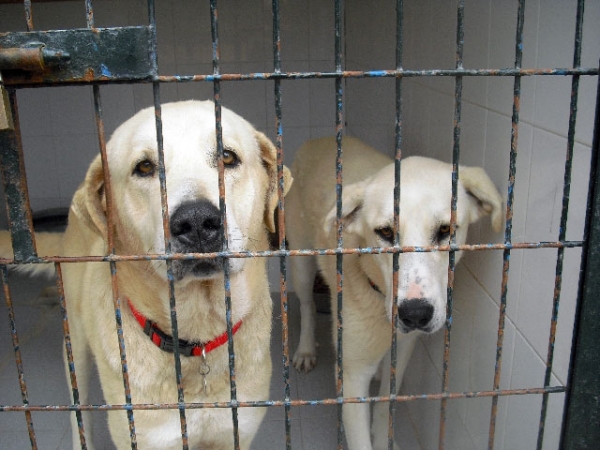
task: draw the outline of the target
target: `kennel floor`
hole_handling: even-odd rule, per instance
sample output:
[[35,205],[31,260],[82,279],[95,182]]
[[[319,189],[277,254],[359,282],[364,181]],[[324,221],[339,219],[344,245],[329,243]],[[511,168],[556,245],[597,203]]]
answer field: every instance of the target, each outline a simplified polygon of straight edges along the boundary
[[[50,284],[47,280],[11,274],[9,279],[29,401],[33,405],[64,405],[70,403],[68,387],[65,380],[61,354],[63,344],[61,314],[58,298],[39,296],[44,288]],[[329,322],[332,317],[328,314],[317,314],[318,364],[316,369],[307,374],[297,372],[291,367],[289,380],[292,399],[310,399],[335,398],[334,353],[330,340]],[[291,441],[293,449],[306,450],[335,449],[337,442],[337,405],[291,407]],[[10,332],[7,309],[3,301],[0,325],[0,405],[20,405],[22,401]],[[69,449],[71,437],[68,412],[45,411],[32,413],[36,440],[39,449]],[[252,450],[285,449],[285,413],[283,407],[269,407],[266,416],[252,445]],[[6,450],[20,450],[31,448],[24,412],[0,412],[0,448]],[[274,316],[271,346],[273,365],[270,399],[283,400],[284,392],[279,294],[273,292]],[[396,422],[397,436],[402,435],[403,449],[422,449],[405,404],[398,404]],[[94,412],[94,442],[97,449],[114,449],[106,424],[106,412]],[[290,358],[298,342],[300,323],[298,300],[290,293],[289,300],[289,326]],[[91,403],[104,404],[98,380],[93,379],[91,389]],[[376,382],[371,385],[372,395],[377,395]]]

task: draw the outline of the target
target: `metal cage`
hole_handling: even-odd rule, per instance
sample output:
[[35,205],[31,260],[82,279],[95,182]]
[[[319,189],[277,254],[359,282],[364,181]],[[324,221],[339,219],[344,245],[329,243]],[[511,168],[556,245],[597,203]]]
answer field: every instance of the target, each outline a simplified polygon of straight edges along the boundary
[[[283,409],[285,438],[277,448],[296,448],[291,439],[294,423],[290,408],[311,405],[336,405],[338,413],[337,447],[343,447],[342,403],[389,403],[389,446],[393,445],[395,408],[398,403],[439,400],[439,449],[445,448],[445,437],[448,424],[448,400],[487,397],[492,399],[487,448],[494,448],[498,401],[502,396],[535,395],[542,396],[537,449],[544,448],[543,437],[549,398],[556,393],[566,393],[561,449],[595,448],[600,437],[598,364],[600,360],[597,344],[600,288],[596,274],[600,264],[599,243],[600,223],[598,154],[600,126],[598,109],[596,115],[584,239],[571,241],[566,236],[579,86],[581,77],[598,77],[598,67],[581,67],[582,32],[585,0],[577,0],[573,63],[571,68],[523,68],[523,34],[525,0],[519,0],[513,67],[500,69],[468,69],[463,66],[465,0],[456,1],[455,67],[451,69],[406,69],[403,62],[404,1],[396,1],[396,67],[378,70],[345,70],[343,51],[343,1],[335,0],[334,71],[285,72],[281,54],[283,50],[279,0],[272,1],[272,71],[228,74],[221,69],[217,0],[210,0],[212,73],[192,75],[159,75],[155,2],[148,0],[148,26],[96,29],[92,1],[85,0],[86,29],[58,31],[34,31],[32,2],[23,1],[27,33],[0,33],[0,69],[6,120],[0,132],[1,164],[15,258],[1,260],[1,274],[22,400],[22,404],[0,405],[0,416],[24,413],[32,449],[41,446],[32,412],[74,411],[78,414],[82,449],[86,446],[80,411],[126,410],[130,424],[131,447],[136,449],[135,412],[146,409],[177,409],[180,415],[182,448],[188,448],[186,410],[197,408],[224,408],[232,410],[236,448],[239,444],[237,414],[239,408],[269,407]],[[100,85],[118,83],[152,83],[159,155],[166,254],[122,255],[110,254],[104,257],[37,257],[19,129],[16,92],[19,88],[41,86],[92,85],[99,145],[105,166],[107,161]],[[228,263],[225,272],[230,364],[231,401],[206,404],[186,403],[181,382],[180,351],[174,347],[174,376],[178,381],[178,402],[173,404],[134,404],[129,393],[127,354],[122,334],[117,262],[138,260],[166,260],[169,272],[173,260],[185,258],[218,258],[274,258],[279,260],[281,319],[281,346],[284,399],[242,403],[236,397],[235,350],[233,345]],[[288,318],[287,260],[308,255],[336,255],[339,285],[330,287],[338,307],[338,363],[344,359],[341,332],[343,325],[343,284],[342,261],[344,255],[360,253],[393,253],[394,257],[394,283],[398,284],[398,263],[401,252],[449,252],[446,323],[444,337],[442,386],[436,394],[400,395],[393,376],[388,397],[349,398],[343,396],[343,372],[337,372],[337,394],[334,398],[292,399],[289,378],[290,368]],[[212,83],[218,152],[223,155],[221,120],[221,85],[225,82],[240,82],[261,80],[273,86],[279,181],[278,235],[277,250],[232,252],[225,241],[222,252],[206,254],[178,254],[171,251],[167,221],[164,163],[162,153],[161,87],[173,83]],[[461,154],[461,115],[463,80],[473,77],[508,77],[514,81],[505,231],[503,243],[456,245],[453,237],[449,246],[402,247],[398,245],[400,159],[403,155],[403,99],[405,79],[445,77],[454,80],[452,224],[456,224],[456,196]],[[28,396],[27,373],[22,364],[18,332],[19,321],[14,312],[8,280],[8,268],[15,264],[53,263],[56,269],[66,349],[70,349],[68,318],[62,290],[61,266],[81,261],[96,261],[110,266],[113,280],[114,307],[122,360],[124,395],[122,404],[80,404],[74,366],[70,351],[72,403],[60,405],[31,404]],[[283,192],[284,125],[282,118],[282,82],[301,79],[330,79],[335,81],[335,131],[337,142],[337,247],[328,249],[287,249],[285,243],[285,214]],[[394,79],[396,112],[395,147],[396,176],[395,199],[395,245],[383,248],[344,248],[341,229],[345,81],[351,79]],[[559,235],[551,242],[513,242],[512,221],[520,123],[521,80],[526,77],[554,77],[571,77],[572,88]],[[493,388],[486,391],[453,392],[449,387],[455,260],[456,251],[503,252],[502,291],[499,311]],[[544,384],[526,389],[500,389],[511,251],[519,249],[534,251],[544,248],[556,249],[556,273]],[[561,294],[564,253],[568,248],[581,248],[583,254],[569,378],[567,385],[552,385],[551,378],[555,337]],[[172,334],[177,340],[177,311],[174,287],[170,281]],[[224,215],[225,199],[222,163],[219,176],[221,211]],[[396,363],[396,337],[392,332],[392,372]],[[110,192],[110,177],[105,174],[106,187]],[[109,248],[113,248],[113,236],[109,236]],[[80,48],[76,43],[93,42]],[[112,219],[109,205],[109,225]]]

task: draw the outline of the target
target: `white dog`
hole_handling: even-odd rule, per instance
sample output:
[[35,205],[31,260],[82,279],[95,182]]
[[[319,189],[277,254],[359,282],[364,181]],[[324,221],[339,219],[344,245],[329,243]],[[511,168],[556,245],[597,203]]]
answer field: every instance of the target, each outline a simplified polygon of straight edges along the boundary
[[[370,382],[383,360],[381,395],[389,395],[389,380],[392,302],[392,254],[365,254],[343,256],[343,368],[345,397],[368,397]],[[393,203],[394,179],[394,165],[391,159],[354,138],[343,138],[343,207],[342,216],[344,248],[391,247],[394,240]],[[335,163],[336,142],[331,137],[308,142],[298,150],[292,169],[295,178],[294,185],[286,199],[286,223],[290,249],[336,248]],[[448,276],[448,252],[401,253],[399,260],[398,303],[399,327],[397,361],[397,384],[399,388],[418,333],[435,333],[446,321],[446,291]],[[430,158],[410,157],[401,162],[401,189],[399,225],[400,246],[446,245],[449,241],[451,206],[451,165]],[[316,361],[314,332],[315,306],[312,297],[313,280],[318,268],[333,292],[337,284],[336,257],[301,256],[291,260],[293,286],[301,304],[301,337],[292,362],[298,370],[312,370]],[[460,167],[459,175],[456,227],[456,244],[464,244],[468,226],[484,215],[491,213],[493,228],[498,231],[502,223],[502,199],[490,179],[481,168]],[[388,424],[388,403],[379,403],[375,406],[372,430],[373,447],[369,431],[369,404],[344,404],[343,421],[349,449],[363,450],[387,448]],[[334,293],[331,303],[333,319],[337,316],[337,299]],[[333,320],[333,342],[337,346],[337,321]],[[456,253],[457,262],[462,254]]]
[[[65,234],[40,233],[36,234],[39,255],[87,256],[109,254],[107,233],[114,234],[115,255],[165,253],[154,109],[141,111],[117,129],[107,145],[112,201],[107,198],[100,156],[95,159],[72,201]],[[163,105],[162,114],[168,214],[173,253],[204,253],[222,251],[214,103],[190,101]],[[174,284],[181,356],[182,383],[186,402],[225,402],[231,400],[223,267],[223,259],[173,260],[172,277]],[[168,347],[172,334],[166,261],[140,261],[117,262],[117,276],[132,402],[148,404],[178,403],[174,355],[158,346]],[[273,212],[277,204],[276,149],[268,139],[235,113],[222,109],[227,231],[229,250],[268,250],[268,231],[274,231]],[[62,263],[73,353],[81,404],[87,404],[91,356],[97,365],[105,400],[110,404],[124,404],[123,376],[116,329],[110,268],[107,263]],[[238,401],[267,400],[271,373],[270,338],[272,307],[264,258],[233,258],[229,260],[237,394]],[[186,409],[189,448],[232,449],[234,440],[232,412],[227,408]],[[138,448],[179,449],[183,443],[178,410],[133,410]],[[265,413],[265,408],[238,408],[240,448],[248,448]],[[118,448],[131,448],[128,420],[124,411],[108,412],[111,437]],[[53,265],[19,266],[26,271],[52,271]],[[7,231],[1,237],[2,255],[9,256],[10,246]],[[79,447],[78,428],[73,414],[73,445]],[[107,208],[111,208],[114,230],[107,230]],[[89,446],[91,422],[89,416],[83,417]],[[285,191],[292,183],[288,169],[284,168]]]

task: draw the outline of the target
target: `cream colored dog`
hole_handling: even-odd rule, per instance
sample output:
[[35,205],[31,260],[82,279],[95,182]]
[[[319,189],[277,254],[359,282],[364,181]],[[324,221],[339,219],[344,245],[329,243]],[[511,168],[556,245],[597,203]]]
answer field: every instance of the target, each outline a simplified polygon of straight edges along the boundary
[[[214,103],[190,101],[163,105],[162,114],[169,224],[173,253],[218,252],[222,250]],[[180,342],[182,382],[186,402],[225,402],[231,400],[223,267],[223,259],[173,260],[172,265],[179,338]],[[157,345],[167,346],[172,332],[169,302],[169,282],[165,261],[141,261],[117,262],[117,275],[132,402],[145,404],[178,403],[174,356]],[[154,108],[141,111],[118,128],[107,145],[108,164],[110,172],[116,255],[165,253]],[[269,139],[236,114],[223,107],[222,118],[228,249],[235,251],[268,249],[268,231],[274,231],[273,212],[277,204],[276,150]],[[73,353],[81,404],[88,403],[87,388],[92,358],[96,362],[105,399],[108,404],[124,404],[125,398],[109,267],[107,263],[62,263]],[[264,258],[233,258],[229,260],[237,401],[267,400],[271,375],[270,340],[272,306]],[[107,201],[100,156],[90,166],[85,180],[74,195],[65,234],[37,233],[39,255],[89,256],[110,254],[107,242]],[[226,408],[186,409],[189,448],[232,449],[233,443],[232,411]],[[182,434],[178,409],[164,410],[133,410],[138,447],[160,449],[182,448]],[[238,408],[240,448],[248,448],[265,413],[265,408]],[[126,412],[108,412],[110,435],[118,448],[131,448]],[[27,270],[53,270],[53,265],[19,266]],[[3,256],[10,252],[7,232],[2,232]],[[73,414],[73,445],[79,447],[78,428]],[[84,417],[88,446],[91,442],[90,416]],[[292,181],[288,169],[284,168],[285,191]]]
[[[344,255],[343,262],[343,392],[345,397],[366,397],[369,393],[369,384],[383,360],[380,396],[389,395],[393,267],[391,254]],[[357,139],[343,138],[343,208],[342,215],[344,248],[391,247],[394,241],[393,214],[394,166],[392,160]],[[336,248],[335,165],[336,142],[331,137],[308,142],[298,150],[292,169],[295,179],[294,185],[286,199],[287,236],[291,249]],[[448,270],[448,252],[443,252],[401,253],[399,260],[398,305],[399,325],[397,360],[397,384],[399,388],[418,333],[434,333],[445,323]],[[451,205],[451,165],[429,158],[411,157],[402,161],[399,235],[401,246],[421,246],[444,245],[449,243]],[[315,307],[312,297],[313,280],[318,268],[334,293],[337,283],[336,258],[332,256],[322,257],[302,257],[291,258],[293,287],[301,303],[301,337],[292,362],[298,370],[311,370],[317,361],[314,335]],[[491,213],[493,228],[498,231],[502,223],[502,200],[492,182],[481,168],[461,167],[458,186],[456,244],[464,244],[468,226],[484,215]],[[388,423],[388,403],[377,403],[374,409],[371,443],[369,404],[344,404],[343,421],[348,445],[351,450],[387,449]],[[337,316],[337,299],[334,295],[331,302],[333,319]],[[337,346],[337,321],[333,320],[333,342]]]

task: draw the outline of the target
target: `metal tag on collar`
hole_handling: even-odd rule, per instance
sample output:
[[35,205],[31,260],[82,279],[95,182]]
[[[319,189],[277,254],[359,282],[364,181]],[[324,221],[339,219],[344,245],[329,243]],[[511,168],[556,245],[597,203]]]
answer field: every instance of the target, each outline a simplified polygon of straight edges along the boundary
[[201,360],[200,373],[202,375],[203,381],[203,387],[204,393],[206,396],[207,392],[207,387],[206,374],[207,376],[210,371],[210,367],[207,362],[206,359],[206,353],[205,346],[202,346]]

